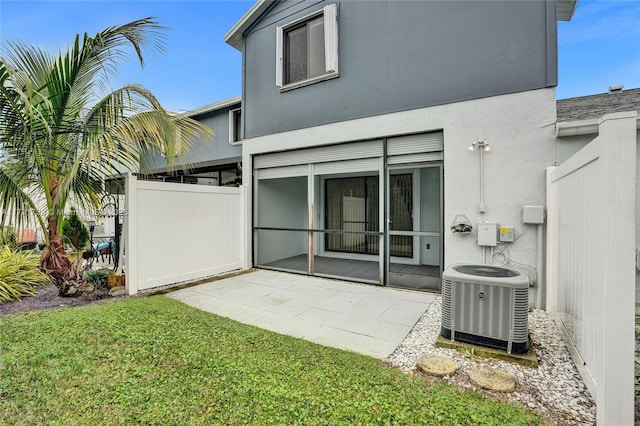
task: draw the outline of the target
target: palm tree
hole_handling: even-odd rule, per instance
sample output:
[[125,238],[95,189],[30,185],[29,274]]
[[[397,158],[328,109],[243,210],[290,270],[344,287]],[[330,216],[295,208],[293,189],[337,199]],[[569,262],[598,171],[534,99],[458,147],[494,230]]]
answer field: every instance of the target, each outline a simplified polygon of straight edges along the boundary
[[8,43],[5,56],[0,57],[0,211],[0,226],[8,222],[21,227],[30,216],[44,232],[46,245],[40,264],[59,286],[74,274],[62,240],[62,221],[66,207],[72,205],[79,209],[98,209],[100,184],[107,176],[117,174],[124,170],[137,171],[141,164],[145,150],[156,149],[162,152],[171,167],[173,159],[187,153],[196,139],[209,140],[212,133],[209,128],[184,116],[167,112],[150,92],[137,85],[127,85],[111,92],[107,90],[109,77],[115,74],[121,61],[127,58],[127,48],[132,48],[144,68],[143,49],[162,50],[164,40],[161,26],[151,17],[119,26],[108,28],[92,37],[77,35],[72,45],[65,51],[52,55],[35,46],[17,42]]

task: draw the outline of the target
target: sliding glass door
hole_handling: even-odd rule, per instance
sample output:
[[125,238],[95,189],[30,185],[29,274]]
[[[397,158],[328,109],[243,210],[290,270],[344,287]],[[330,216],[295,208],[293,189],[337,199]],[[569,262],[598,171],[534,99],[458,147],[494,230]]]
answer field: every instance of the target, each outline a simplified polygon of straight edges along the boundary
[[391,168],[388,175],[387,204],[388,211],[387,230],[387,284],[391,286],[427,290],[440,290],[441,257],[442,192],[441,165],[406,168],[398,167]]
[[[379,225],[379,188],[378,176],[335,178],[325,180],[325,229],[347,231],[363,232],[368,231],[378,231]],[[379,251],[379,238],[374,235],[346,233],[328,234],[325,238],[325,251],[333,252],[377,255]]]

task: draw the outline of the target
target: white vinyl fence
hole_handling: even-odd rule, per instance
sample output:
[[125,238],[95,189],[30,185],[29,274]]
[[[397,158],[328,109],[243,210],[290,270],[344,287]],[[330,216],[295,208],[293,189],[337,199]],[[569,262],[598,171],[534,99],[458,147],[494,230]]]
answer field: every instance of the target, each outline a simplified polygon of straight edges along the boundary
[[244,190],[240,188],[193,185],[138,180],[129,174],[126,178],[126,215],[124,228],[126,285],[128,294],[135,294],[139,291],[208,277],[242,268],[241,259],[244,241],[241,234]]
[[632,425],[634,421],[634,358],[635,238],[636,216],[635,208],[636,176],[636,112],[605,115],[600,121],[598,137],[560,166],[547,169],[547,309],[555,314],[576,364],[597,404],[597,425]]

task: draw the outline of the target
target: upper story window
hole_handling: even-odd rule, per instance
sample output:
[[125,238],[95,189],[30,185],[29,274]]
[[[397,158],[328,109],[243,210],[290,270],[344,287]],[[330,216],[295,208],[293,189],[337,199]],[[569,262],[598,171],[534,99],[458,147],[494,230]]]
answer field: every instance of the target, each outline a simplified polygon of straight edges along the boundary
[[229,111],[229,143],[234,145],[241,142],[241,108],[237,108]]
[[276,48],[277,52],[276,73],[276,85],[283,90],[291,89],[323,80],[336,77],[338,72],[337,6],[333,4],[325,7],[321,10],[277,29]]

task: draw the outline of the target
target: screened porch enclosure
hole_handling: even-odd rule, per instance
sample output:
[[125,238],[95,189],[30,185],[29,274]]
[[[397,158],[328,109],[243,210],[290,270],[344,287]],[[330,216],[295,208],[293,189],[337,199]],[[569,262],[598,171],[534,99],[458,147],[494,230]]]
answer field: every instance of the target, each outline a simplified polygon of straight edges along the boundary
[[[334,178],[325,180],[325,223],[327,229],[337,229],[345,231],[377,231],[380,215],[379,202],[379,180],[377,176],[364,177]],[[398,230],[413,231],[413,223],[412,174],[403,174],[390,176],[390,215],[392,222]],[[325,239],[325,251],[377,255],[379,251],[379,242],[377,236],[341,233],[328,235]],[[389,248],[391,256],[413,258],[413,244],[410,237],[396,235],[391,237],[391,242]]]
[[[413,162],[403,163],[407,156],[384,157],[383,144],[374,142],[347,144],[331,148],[343,152],[337,154],[324,148],[322,154],[318,148],[258,156],[254,161],[254,266],[306,274],[415,289],[439,290],[441,286],[442,242],[441,238],[442,216],[442,173],[441,152],[412,155]],[[424,135],[410,139],[413,148],[431,139]],[[390,151],[403,145],[390,139],[387,144]],[[406,142],[408,138],[397,138],[399,142]],[[364,154],[373,158],[356,158]]]
[[[276,261],[302,256],[306,259],[308,252],[308,232],[302,231],[308,227],[307,192],[307,177],[291,177],[287,178],[273,179],[261,181],[257,202],[261,206],[257,218],[257,227],[262,229],[256,231],[256,260],[258,265],[268,265]],[[307,272],[308,268],[304,265],[298,265],[294,268],[286,268],[299,272]]]
[[[325,228],[330,229],[361,232],[378,230],[379,221],[378,202],[378,181],[377,176],[364,177],[336,178],[325,180]],[[354,253],[375,255],[379,253],[379,239],[377,235],[372,235],[348,233],[330,233],[324,238],[325,244],[324,250],[330,252]]]

